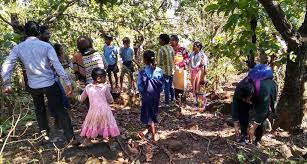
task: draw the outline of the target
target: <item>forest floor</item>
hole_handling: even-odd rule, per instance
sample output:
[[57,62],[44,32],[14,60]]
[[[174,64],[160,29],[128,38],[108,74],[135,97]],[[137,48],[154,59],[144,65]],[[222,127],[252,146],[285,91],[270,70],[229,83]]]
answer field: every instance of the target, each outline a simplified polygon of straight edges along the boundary
[[[63,145],[64,136],[61,131],[52,129],[51,134],[51,140],[45,144],[40,141],[44,138],[39,135],[38,127],[35,120],[29,122],[24,126],[17,126],[14,134],[23,134],[16,137],[10,137],[5,146],[1,163],[50,163],[54,162],[69,163],[155,163],[159,164],[170,163],[274,163],[295,162],[302,163],[307,162],[306,156],[307,148],[307,139],[306,134],[291,135],[284,131],[280,130],[266,133],[263,138],[262,147],[258,148],[251,144],[243,145],[235,142],[235,136],[230,117],[230,108],[231,96],[227,96],[223,98],[219,97],[210,96],[212,100],[207,110],[203,112],[198,111],[188,105],[175,106],[168,108],[161,108],[160,121],[158,128],[159,139],[155,144],[149,139],[139,140],[135,135],[145,127],[139,121],[140,112],[139,107],[126,108],[122,105],[112,105],[114,115],[121,130],[122,135],[114,140],[116,151],[111,151],[105,142],[99,139],[91,146],[85,147],[72,147]],[[78,102],[71,110],[70,112],[74,125],[75,135],[79,136],[81,126],[87,112],[86,107]],[[233,93],[233,86],[230,86],[228,90]],[[4,139],[2,138],[0,147],[3,146]]]

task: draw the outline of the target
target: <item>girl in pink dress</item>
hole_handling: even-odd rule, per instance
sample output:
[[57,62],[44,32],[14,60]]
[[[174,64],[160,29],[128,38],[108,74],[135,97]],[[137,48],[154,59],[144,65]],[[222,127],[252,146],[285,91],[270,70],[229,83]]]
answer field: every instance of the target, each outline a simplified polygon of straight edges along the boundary
[[198,106],[198,101],[199,95],[198,97],[201,87],[200,89],[200,84],[204,79],[204,75],[207,71],[208,65],[208,58],[204,52],[202,50],[203,47],[201,43],[197,41],[198,42],[194,42],[193,48],[193,52],[190,55],[191,76],[191,82],[192,86],[193,94],[195,97],[196,102],[196,106]]
[[112,108],[108,105],[114,101],[110,92],[110,86],[106,82],[106,73],[103,69],[99,68],[94,68],[91,75],[94,82],[93,84],[88,84],[82,94],[78,97],[79,101],[84,101],[87,97],[89,98],[90,106],[84,122],[83,123],[81,133],[81,137],[85,137],[88,139],[95,138],[99,136],[103,137],[105,139],[109,139],[109,137],[114,137],[120,135],[120,132],[117,125],[114,117],[112,113]]

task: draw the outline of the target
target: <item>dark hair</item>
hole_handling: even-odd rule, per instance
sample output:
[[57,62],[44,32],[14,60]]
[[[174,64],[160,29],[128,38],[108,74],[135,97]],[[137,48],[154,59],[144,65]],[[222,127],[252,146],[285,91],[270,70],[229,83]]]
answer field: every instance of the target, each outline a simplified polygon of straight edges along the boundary
[[170,40],[170,38],[168,34],[160,34],[159,39],[165,43],[165,44],[169,44]]
[[112,40],[113,40],[113,35],[110,33],[109,33],[105,35],[105,39]]
[[179,38],[178,35],[173,34],[172,36],[171,34],[171,38],[170,36],[171,40],[176,40],[174,41],[179,42]]
[[96,81],[98,77],[106,77],[106,75],[107,75],[105,70],[100,68],[94,68],[92,71],[91,76],[94,81]]
[[239,85],[239,95],[238,95],[240,99],[244,99],[249,97],[253,95],[254,93],[255,88],[254,87],[253,82],[247,79],[245,80],[241,83]]
[[195,41],[194,44],[195,45],[201,50],[203,47],[202,43],[198,41]]
[[154,65],[155,61],[155,53],[151,50],[146,50],[143,54],[143,56],[145,64],[150,64]]
[[55,43],[54,46],[53,46],[57,54],[59,55],[61,49],[63,48],[61,44],[57,43]]
[[24,29],[24,31],[27,36],[38,36],[39,34],[39,28],[40,28],[38,23],[34,21],[29,21],[25,24]]
[[130,43],[130,39],[128,37],[124,37],[126,38],[123,38],[122,42],[123,40],[123,43]]
[[92,48],[92,42],[91,38],[90,38],[86,36],[80,36],[77,40],[77,47],[79,51],[79,52],[83,53],[90,48]]
[[43,34],[47,32],[49,33],[48,28],[47,26],[43,25],[41,27],[40,25],[39,32],[41,34]]

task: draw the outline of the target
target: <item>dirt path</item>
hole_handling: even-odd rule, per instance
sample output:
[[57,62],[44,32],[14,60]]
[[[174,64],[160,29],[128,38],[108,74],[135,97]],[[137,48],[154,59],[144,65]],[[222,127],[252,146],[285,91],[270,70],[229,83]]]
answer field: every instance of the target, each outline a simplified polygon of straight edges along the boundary
[[[140,112],[138,108],[126,109],[121,106],[114,106],[114,114],[119,126],[122,130],[122,134],[118,139],[119,143],[115,142],[116,148],[115,152],[110,151],[107,145],[101,141],[89,147],[78,148],[76,147],[65,147],[62,142],[63,138],[62,132],[53,130],[51,139],[59,142],[41,144],[41,142],[31,141],[38,132],[35,120],[27,131],[25,135],[17,139],[15,139],[17,143],[10,143],[6,146],[4,155],[5,161],[16,163],[49,163],[59,161],[70,163],[83,163],[90,162],[95,163],[105,161],[112,163],[133,163],[169,163],[239,163],[240,161],[246,163],[256,163],[263,162],[274,163],[278,160],[283,161],[287,161],[279,149],[283,145],[296,146],[300,148],[307,145],[303,135],[290,136],[285,132],[278,132],[265,135],[262,149],[258,149],[252,145],[240,145],[234,142],[234,133],[233,129],[230,125],[229,116],[216,112],[208,112],[200,113],[192,110],[188,107],[183,107],[161,108],[161,121],[158,128],[158,133],[160,138],[157,143],[153,143],[149,140],[138,140],[134,137],[136,132],[142,129],[143,125],[140,124],[139,117]],[[78,136],[82,122],[87,112],[86,108],[82,105],[78,105],[70,112],[75,126],[75,134]],[[296,155],[291,160],[303,160],[302,156]],[[23,131],[25,127],[18,127],[16,133]],[[56,150],[55,145],[60,148]],[[14,138],[12,140],[8,142],[14,142]]]

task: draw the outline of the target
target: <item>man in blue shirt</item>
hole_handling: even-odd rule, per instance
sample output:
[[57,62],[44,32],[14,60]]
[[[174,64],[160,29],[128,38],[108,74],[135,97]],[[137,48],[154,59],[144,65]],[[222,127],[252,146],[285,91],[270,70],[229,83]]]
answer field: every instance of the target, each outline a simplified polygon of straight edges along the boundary
[[132,48],[130,48],[130,39],[127,37],[126,36],[123,40],[123,44],[124,46],[120,49],[120,53],[119,53],[122,59],[123,65],[123,66],[120,77],[120,85],[121,89],[119,90],[122,90],[123,86],[123,79],[125,74],[128,74],[129,82],[129,89],[130,87],[133,91],[134,89],[134,84],[133,75],[134,69],[133,60],[133,56],[134,52]]
[[112,44],[113,38],[114,37],[110,34],[107,34],[105,37],[105,44],[103,48],[103,54],[106,61],[108,65],[107,70],[108,76],[112,90],[113,88],[112,73],[112,71],[115,79],[115,88],[118,88],[118,78],[117,74],[119,71],[117,64],[118,58],[117,59],[118,52],[118,48],[114,45]]
[[[40,130],[49,133],[49,128],[45,105],[44,95],[47,97],[49,107],[55,110],[56,117],[58,117],[62,126],[68,143],[75,138],[70,118],[66,110],[64,110],[63,100],[59,86],[55,83],[54,72],[51,67],[52,64],[57,74],[63,78],[66,84],[66,92],[69,96],[72,92],[71,80],[64,70],[64,69],[59,61],[54,48],[48,43],[42,41],[37,38],[39,34],[39,26],[36,22],[30,21],[25,24],[25,34],[27,35],[27,39],[13,48],[10,54],[3,64],[1,74],[3,79],[4,89],[3,89],[5,93],[11,93],[12,89],[10,80],[13,73],[16,62],[19,59],[23,64],[25,68],[28,79],[29,91],[33,99],[37,121]],[[79,144],[75,139],[72,144]]]

